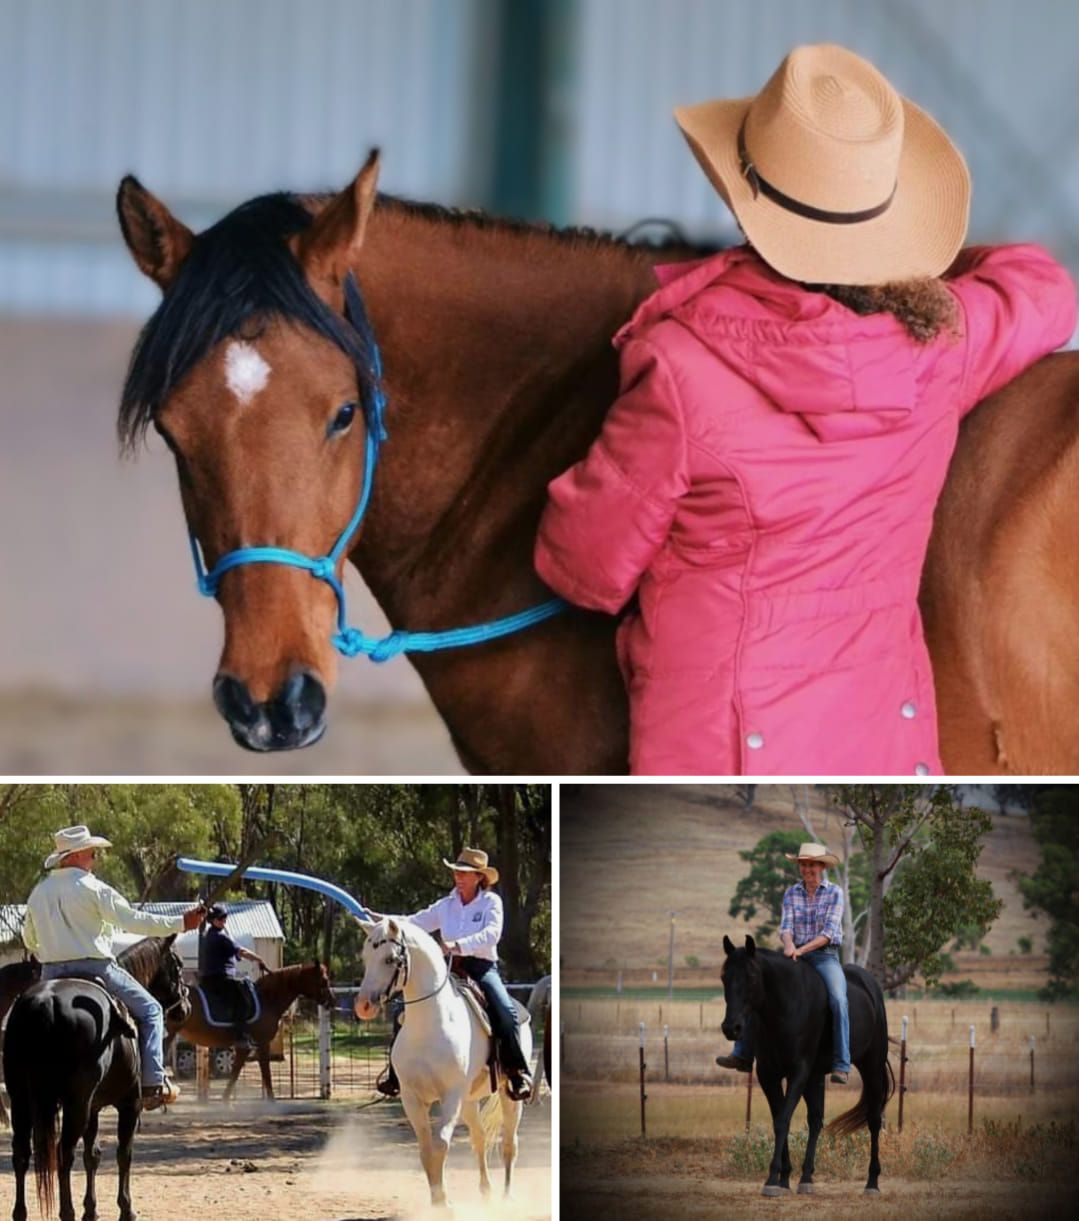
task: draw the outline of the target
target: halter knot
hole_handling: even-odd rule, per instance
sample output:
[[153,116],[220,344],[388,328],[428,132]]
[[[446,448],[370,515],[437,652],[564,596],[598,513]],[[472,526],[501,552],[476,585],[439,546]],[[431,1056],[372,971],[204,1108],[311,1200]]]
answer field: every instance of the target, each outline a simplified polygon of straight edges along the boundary
[[376,641],[369,655],[373,662],[380,663],[390,660],[405,651],[408,643],[408,633],[398,629],[380,640]]
[[310,570],[313,577],[321,580],[328,581],[334,575],[335,569],[335,564],[332,558],[328,556],[316,558]]
[[358,655],[363,650],[363,635],[357,628],[347,627],[333,636],[333,642],[335,646],[342,655],[350,658]]

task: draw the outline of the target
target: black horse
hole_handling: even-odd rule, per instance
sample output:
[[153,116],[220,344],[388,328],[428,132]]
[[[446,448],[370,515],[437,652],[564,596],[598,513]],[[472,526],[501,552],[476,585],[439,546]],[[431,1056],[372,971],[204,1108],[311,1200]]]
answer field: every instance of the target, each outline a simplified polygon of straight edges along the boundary
[[[11,1104],[13,1164],[17,1180],[13,1221],[26,1221],[25,1179],[33,1153],[39,1204],[45,1216],[53,1212],[56,1176],[59,1171],[61,1221],[75,1221],[70,1178],[77,1142],[83,1138],[86,1180],[83,1221],[97,1218],[95,1178],[101,1152],[96,1143],[99,1111],[110,1105],[118,1111],[119,1221],[134,1221],[129,1189],[133,1139],[142,1107],[140,1055],[134,1023],[119,1012],[100,984],[76,978],[60,978],[34,984],[17,999],[9,1018],[4,1048],[4,1071]],[[117,961],[160,1002],[166,1013],[167,1029],[177,1029],[191,1012],[180,959],[173,948],[174,935],[164,938],[147,938],[122,953]]]
[[[751,1027],[758,1079],[768,1099],[773,1119],[775,1149],[763,1195],[774,1196],[790,1190],[791,1163],[788,1145],[789,1124],[800,1099],[804,1097],[808,1114],[809,1134],[798,1193],[811,1193],[817,1141],[823,1125],[825,1078],[832,1064],[832,1022],[826,986],[811,964],[768,950],[757,950],[753,938],[747,935],[744,949],[736,949],[725,935],[723,943],[727,957],[722,972],[726,1009],[722,1029],[726,1038],[738,1039]],[[879,984],[865,969],[849,964],[844,967],[848,990],[851,1058],[862,1078],[862,1094],[857,1104],[828,1124],[829,1133],[848,1134],[867,1124],[871,1135],[871,1154],[865,1195],[879,1195],[879,1135],[884,1107],[894,1090],[894,1079],[888,1057],[887,1021],[883,994]]]

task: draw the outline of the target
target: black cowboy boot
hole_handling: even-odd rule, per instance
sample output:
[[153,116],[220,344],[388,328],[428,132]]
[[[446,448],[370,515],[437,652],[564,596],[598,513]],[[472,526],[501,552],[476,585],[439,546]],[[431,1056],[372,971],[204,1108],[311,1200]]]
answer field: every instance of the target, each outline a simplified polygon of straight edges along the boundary
[[509,1096],[513,1101],[525,1101],[531,1096],[533,1085],[530,1069],[525,1060],[516,1033],[504,1036],[500,1039],[499,1056],[502,1069],[506,1076]]
[[397,1078],[392,1062],[388,1061],[386,1067],[376,1080],[375,1089],[388,1098],[398,1097],[400,1093],[400,1084]]

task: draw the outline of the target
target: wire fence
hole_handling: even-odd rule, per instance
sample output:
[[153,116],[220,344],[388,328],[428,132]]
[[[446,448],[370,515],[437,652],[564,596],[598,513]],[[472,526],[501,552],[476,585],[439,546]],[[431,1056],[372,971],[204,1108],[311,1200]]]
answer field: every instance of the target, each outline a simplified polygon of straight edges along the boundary
[[[907,1016],[905,1082],[907,1092],[967,1091],[969,1083],[969,1032],[975,1026],[978,1050],[975,1089],[984,1094],[1008,1094],[1079,1089],[1079,1006],[998,1005],[933,1001],[890,1005],[891,1060],[899,1081],[901,1018]],[[642,1036],[650,1080],[692,1084],[737,1084],[744,1081],[741,1075],[715,1066],[716,1054],[728,1054],[732,1047],[719,1030],[724,1010],[723,1002],[648,1002],[563,999],[561,1010],[561,1060],[566,1077],[581,1080],[637,1081],[639,1073],[639,1049]]]

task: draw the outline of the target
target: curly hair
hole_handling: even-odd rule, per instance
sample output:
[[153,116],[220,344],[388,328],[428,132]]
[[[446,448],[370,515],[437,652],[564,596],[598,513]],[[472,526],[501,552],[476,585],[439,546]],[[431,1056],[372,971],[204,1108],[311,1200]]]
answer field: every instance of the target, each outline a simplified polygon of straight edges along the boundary
[[916,342],[925,344],[945,333],[957,338],[959,331],[959,313],[956,300],[943,281],[937,278],[923,278],[871,286],[822,284],[804,285],[810,290],[823,292],[861,316],[882,313],[891,313]]

